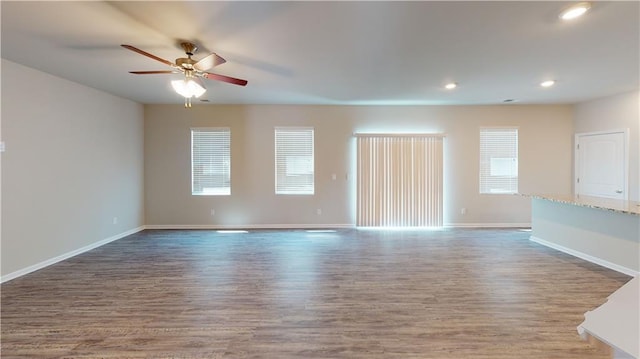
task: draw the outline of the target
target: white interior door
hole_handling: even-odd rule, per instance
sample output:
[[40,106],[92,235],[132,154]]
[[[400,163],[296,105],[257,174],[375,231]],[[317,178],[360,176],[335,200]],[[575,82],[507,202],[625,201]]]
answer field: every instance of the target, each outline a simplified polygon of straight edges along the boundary
[[576,194],[621,199],[627,199],[627,135],[625,131],[614,132],[581,134],[576,134]]

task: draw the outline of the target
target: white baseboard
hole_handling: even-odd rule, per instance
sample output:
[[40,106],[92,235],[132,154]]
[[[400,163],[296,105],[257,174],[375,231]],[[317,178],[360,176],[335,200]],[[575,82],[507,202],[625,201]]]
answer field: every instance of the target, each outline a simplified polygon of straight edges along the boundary
[[181,225],[146,225],[144,229],[208,229],[217,230],[240,229],[326,229],[349,228],[355,228],[355,225],[351,224],[254,224],[232,225],[207,225],[209,224],[201,225],[196,224],[190,225]]
[[[186,225],[182,224],[163,225],[146,225],[145,229],[210,229],[214,230],[237,229],[316,229],[320,228],[325,229],[352,228],[358,228],[353,224],[246,224],[240,225],[190,224]],[[531,228],[531,223],[447,223],[442,227],[449,228]]]
[[91,244],[44,261],[5,275],[0,278],[0,284],[27,274],[54,264],[104,245],[132,234],[136,233],[145,229],[145,226],[142,226],[126,231],[110,237]]
[[531,228],[531,223],[445,223],[443,227],[450,228]]
[[613,270],[627,275],[635,277],[640,275],[640,273],[632,269],[612,263],[603,259],[589,255],[579,251],[574,250],[552,242],[547,241],[538,237],[530,236],[530,241],[537,243],[542,245],[590,262]]

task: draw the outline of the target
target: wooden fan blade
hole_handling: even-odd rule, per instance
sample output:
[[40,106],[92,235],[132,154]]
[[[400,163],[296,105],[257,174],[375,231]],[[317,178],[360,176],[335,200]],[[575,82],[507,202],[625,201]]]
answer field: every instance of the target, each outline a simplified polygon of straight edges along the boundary
[[176,65],[169,61],[158,57],[130,45],[122,44],[121,46],[125,48],[143,55],[170,66],[176,66]]
[[214,53],[211,53],[211,54],[200,60],[192,66],[196,69],[201,71],[205,71],[215,66],[217,66],[222,64],[226,62],[226,60],[218,55]]
[[232,84],[243,86],[247,85],[248,82],[245,80],[235,78],[223,75],[206,72],[205,71],[202,75],[208,79],[220,81],[225,82]]
[[163,74],[180,73],[177,71],[166,70],[162,70],[158,71],[129,71],[129,73],[136,74]]

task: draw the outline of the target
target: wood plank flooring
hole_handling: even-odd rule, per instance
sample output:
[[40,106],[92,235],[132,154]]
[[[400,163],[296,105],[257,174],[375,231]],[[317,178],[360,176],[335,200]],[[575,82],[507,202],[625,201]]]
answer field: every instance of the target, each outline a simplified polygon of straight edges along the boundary
[[586,312],[605,302],[608,295],[628,281],[628,277],[528,241],[529,232],[516,230],[458,230],[394,232],[339,230],[334,233],[308,233],[304,231],[254,231],[244,234],[224,234],[206,230],[147,230],[6,283],[1,286],[1,358],[493,358],[607,358],[604,354],[580,339],[575,330]]

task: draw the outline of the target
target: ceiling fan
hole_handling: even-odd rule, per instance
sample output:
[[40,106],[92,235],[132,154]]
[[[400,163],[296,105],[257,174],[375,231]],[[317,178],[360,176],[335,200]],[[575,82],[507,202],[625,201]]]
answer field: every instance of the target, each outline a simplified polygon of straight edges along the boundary
[[187,56],[186,58],[177,58],[174,63],[139,49],[130,45],[122,44],[121,46],[127,49],[148,57],[171,67],[171,70],[148,71],[130,71],[130,73],[139,75],[154,74],[164,74],[181,73],[185,76],[183,80],[178,80],[172,81],[172,86],[176,92],[185,97],[185,107],[191,107],[191,97],[200,97],[206,90],[201,78],[215,80],[241,86],[245,86],[248,81],[215,73],[207,72],[210,68],[223,64],[227,61],[218,55],[213,53],[197,61],[191,58],[198,49],[195,44],[188,42],[181,42],[180,44]]

